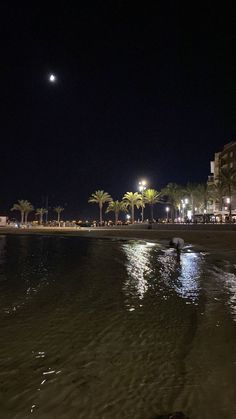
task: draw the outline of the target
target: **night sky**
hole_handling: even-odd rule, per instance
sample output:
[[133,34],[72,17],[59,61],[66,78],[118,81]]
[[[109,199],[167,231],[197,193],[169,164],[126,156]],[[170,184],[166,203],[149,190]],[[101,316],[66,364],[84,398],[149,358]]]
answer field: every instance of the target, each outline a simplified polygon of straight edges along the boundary
[[[218,10],[214,2],[206,3],[168,1],[164,2],[142,3],[140,8],[134,2],[116,1],[77,2],[54,2],[35,2],[30,8],[25,6],[10,7],[10,2],[1,5],[2,28],[1,71],[1,151],[0,174],[1,178],[0,213],[5,214],[17,199],[28,199],[37,207],[42,206],[47,194],[50,206],[61,205],[66,207],[64,218],[92,218],[98,209],[86,203],[90,194],[97,189],[105,189],[116,199],[120,199],[126,191],[136,191],[138,180],[143,177],[149,181],[149,185],[159,190],[169,182],[185,183],[206,181],[209,172],[210,158],[230,140],[235,140],[236,124],[236,108],[235,104],[236,80],[235,6],[226,6],[222,4]],[[53,84],[47,80],[50,73],[57,75],[57,82]]]

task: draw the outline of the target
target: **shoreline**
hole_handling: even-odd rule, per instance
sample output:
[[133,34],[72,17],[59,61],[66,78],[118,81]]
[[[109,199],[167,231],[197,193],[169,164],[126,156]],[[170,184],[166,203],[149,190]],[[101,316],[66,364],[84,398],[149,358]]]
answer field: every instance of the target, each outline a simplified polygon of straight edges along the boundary
[[131,240],[149,240],[159,242],[167,243],[171,238],[175,236],[183,238],[185,242],[194,246],[202,250],[206,250],[228,252],[236,252],[236,230],[222,229],[217,226],[213,229],[208,230],[206,225],[196,230],[187,225],[187,228],[176,228],[173,224],[172,228],[166,228],[162,226],[158,229],[153,229],[149,230],[143,226],[143,228],[116,228],[111,227],[107,228],[83,228],[79,229],[62,227],[51,228],[45,227],[41,228],[15,229],[11,227],[6,228],[1,226],[0,231],[0,235],[47,235],[45,236],[56,235],[69,236],[85,238],[89,238]]

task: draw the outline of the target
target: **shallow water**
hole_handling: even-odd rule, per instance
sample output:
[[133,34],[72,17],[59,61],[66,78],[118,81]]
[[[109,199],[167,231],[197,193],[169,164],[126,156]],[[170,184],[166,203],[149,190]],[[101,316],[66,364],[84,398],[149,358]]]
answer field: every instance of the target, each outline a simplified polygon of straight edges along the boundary
[[173,251],[164,249],[158,244],[136,241],[125,242],[106,240],[90,240],[71,237],[0,236],[0,418],[34,418],[148,419],[177,410],[184,412],[191,419],[236,419],[236,265],[213,255],[195,252],[188,247],[178,261]]

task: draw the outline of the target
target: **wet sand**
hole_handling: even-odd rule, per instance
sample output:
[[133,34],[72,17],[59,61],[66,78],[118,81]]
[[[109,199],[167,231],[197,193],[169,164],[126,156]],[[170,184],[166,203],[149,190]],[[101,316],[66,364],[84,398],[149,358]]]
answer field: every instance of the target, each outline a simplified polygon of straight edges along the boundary
[[150,230],[146,227],[140,228],[125,227],[117,228],[110,227],[108,228],[83,228],[79,229],[71,228],[32,228],[24,229],[0,228],[0,234],[6,235],[10,234],[25,235],[66,235],[90,238],[107,238],[123,240],[131,239],[148,240],[162,242],[166,245],[172,237],[182,237],[186,243],[198,248],[201,250],[229,253],[236,251],[236,231],[232,225],[232,230],[229,229],[225,230],[223,226],[213,226],[211,225],[209,230],[207,225],[199,226],[197,230],[188,225],[185,230],[183,225],[180,226],[172,226],[172,228],[165,229],[163,225],[159,228]]

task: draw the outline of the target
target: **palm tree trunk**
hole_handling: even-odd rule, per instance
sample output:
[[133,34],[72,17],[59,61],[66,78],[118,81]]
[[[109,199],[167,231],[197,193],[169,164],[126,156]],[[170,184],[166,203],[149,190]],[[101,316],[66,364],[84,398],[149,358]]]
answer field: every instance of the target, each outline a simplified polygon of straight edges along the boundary
[[60,212],[58,212],[58,219],[57,222],[58,220],[58,225],[60,225]]
[[27,224],[28,213],[26,211],[25,214],[25,224]]
[[100,224],[102,227],[102,221],[103,223],[102,216],[102,205],[99,205],[100,211]]
[[195,220],[195,206],[194,199],[192,196],[192,216],[194,222]]
[[117,210],[115,213],[115,225],[117,225],[119,212]]
[[173,224],[174,222],[174,207],[175,206],[171,205],[171,220]]
[[134,204],[132,204],[131,207],[131,219],[133,225],[134,222]]
[[43,214],[41,212],[40,217],[40,224],[42,224],[43,220]]
[[153,213],[153,204],[150,204],[151,216],[151,221],[152,223],[154,218]]
[[25,223],[24,222],[24,211],[21,211],[21,224]]

